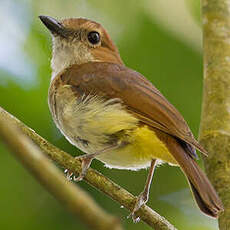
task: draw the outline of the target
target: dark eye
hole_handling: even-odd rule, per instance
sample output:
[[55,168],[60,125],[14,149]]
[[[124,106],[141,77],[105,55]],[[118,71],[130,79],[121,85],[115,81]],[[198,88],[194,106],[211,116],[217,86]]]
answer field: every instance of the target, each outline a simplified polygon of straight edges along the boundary
[[100,34],[98,32],[94,31],[90,32],[88,35],[88,39],[90,43],[94,45],[100,42]]

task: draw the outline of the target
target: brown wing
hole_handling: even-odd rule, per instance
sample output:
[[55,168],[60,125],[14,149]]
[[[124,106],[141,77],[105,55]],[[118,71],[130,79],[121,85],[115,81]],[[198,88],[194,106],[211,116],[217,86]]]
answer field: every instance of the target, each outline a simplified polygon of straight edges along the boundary
[[[61,74],[61,78],[64,83],[73,86],[80,94],[96,94],[108,98],[120,98],[126,106],[130,113],[134,114],[140,121],[149,126],[156,128],[182,140],[187,143],[193,146],[203,153],[208,154],[205,150],[194,138],[187,124],[181,115],[172,104],[170,104],[167,100],[149,81],[140,74],[124,66],[110,63],[93,62],[80,65],[74,65],[66,70]],[[193,148],[188,145],[193,154],[196,151],[192,151]]]

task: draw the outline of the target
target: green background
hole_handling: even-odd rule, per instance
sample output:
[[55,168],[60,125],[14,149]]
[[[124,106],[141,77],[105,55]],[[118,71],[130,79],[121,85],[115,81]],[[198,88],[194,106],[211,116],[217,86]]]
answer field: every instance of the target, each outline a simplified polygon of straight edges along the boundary
[[[38,15],[43,14],[59,18],[71,16],[77,17],[82,16],[96,20],[106,27],[120,50],[121,56],[126,65],[140,72],[154,83],[154,84],[184,116],[196,137],[198,133],[201,109],[202,91],[202,52],[171,33],[146,12],[146,9],[141,5],[148,1],[127,0],[107,1],[58,0],[54,1],[0,0],[0,101],[0,105],[25,123],[50,142],[73,155],[80,154],[78,150],[66,141],[53,124],[47,105],[47,93],[50,79],[51,39],[48,32],[38,19]],[[0,229],[31,229],[35,230],[48,229],[73,229],[82,230],[87,228],[61,206],[22,166],[8,151],[0,142],[0,213]],[[193,201],[185,178],[179,168],[173,167],[165,164],[157,168],[152,186],[148,205],[165,217],[179,229],[188,230],[196,229],[207,230],[216,230],[216,222],[200,213]],[[102,163],[94,161],[92,166],[132,193],[137,194],[142,191],[148,170],[142,170],[137,172],[108,169],[104,167]],[[151,229],[143,223],[133,224],[131,220],[125,218],[129,213],[118,204],[88,185],[84,181],[78,184],[85,190],[107,211],[121,218],[125,229]],[[196,22],[199,23],[199,7],[195,1],[189,0],[187,5]]]

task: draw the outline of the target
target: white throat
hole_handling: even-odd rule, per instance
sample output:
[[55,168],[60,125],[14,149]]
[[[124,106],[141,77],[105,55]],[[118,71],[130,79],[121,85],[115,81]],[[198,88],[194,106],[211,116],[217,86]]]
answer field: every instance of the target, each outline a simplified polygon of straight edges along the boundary
[[56,75],[68,67],[74,64],[81,64],[86,63],[90,61],[94,61],[94,59],[90,52],[89,53],[88,49],[82,42],[78,41],[74,41],[74,40],[70,42],[64,40],[64,39],[57,37],[53,37],[53,44],[52,57],[51,64],[52,72],[51,81],[53,80]]

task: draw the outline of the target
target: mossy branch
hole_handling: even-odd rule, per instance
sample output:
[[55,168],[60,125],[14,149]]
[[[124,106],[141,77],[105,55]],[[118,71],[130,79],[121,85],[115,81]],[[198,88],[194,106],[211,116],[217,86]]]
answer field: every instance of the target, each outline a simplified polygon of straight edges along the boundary
[[[37,144],[43,152],[62,167],[70,170],[77,175],[81,172],[81,164],[80,160],[75,159],[69,154],[59,149],[51,144],[43,138],[37,134],[35,132],[13,116],[0,107],[0,120],[6,123],[12,123],[21,129],[21,131]],[[130,211],[134,208],[136,197],[131,194],[127,191],[116,184],[95,170],[90,168],[84,180],[119,203]],[[150,208],[145,205],[136,213],[140,216],[141,220],[148,224],[150,226],[157,230],[176,230],[176,228],[168,222],[165,218],[161,216]],[[64,193],[62,199],[66,199]],[[57,176],[59,177],[60,172]],[[56,197],[55,193],[53,193],[55,196]]]
[[230,5],[229,0],[202,0],[202,7],[203,29],[204,57],[204,89],[202,115],[202,119],[200,129],[200,141],[209,153],[209,157],[204,159],[205,167],[207,174],[217,191],[223,202],[225,210],[219,219],[219,228],[222,230],[230,229]]
[[98,230],[122,230],[119,219],[113,216],[106,213],[103,209],[99,207],[96,203],[89,195],[76,185],[68,181],[57,167],[52,163],[48,157],[44,155],[38,147],[11,122],[0,116],[0,136],[14,154],[23,164],[36,178],[39,182],[57,198],[66,207],[71,211],[73,215],[77,217],[91,229]]

